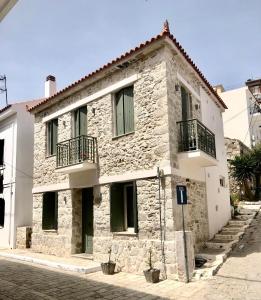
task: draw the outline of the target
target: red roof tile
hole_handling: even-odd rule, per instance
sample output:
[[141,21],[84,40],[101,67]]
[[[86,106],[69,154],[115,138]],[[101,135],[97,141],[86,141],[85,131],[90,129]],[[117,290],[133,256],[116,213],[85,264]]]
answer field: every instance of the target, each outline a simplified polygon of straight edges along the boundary
[[226,105],[216,92],[208,81],[192,60],[175,38],[169,31],[168,27],[168,23],[164,23],[164,27],[162,33],[156,36],[123,54],[119,57],[104,65],[100,68],[82,78],[61,90],[57,92],[57,93],[50,97],[45,99],[34,106],[31,107],[27,110],[31,111],[44,104],[51,100],[57,96],[62,94],[75,86],[80,83],[86,80],[112,66],[117,64],[123,60],[127,58],[136,52],[148,46],[157,41],[166,37],[170,38],[170,39],[178,49],[183,56],[187,61],[193,68],[209,89],[211,93],[215,96],[219,103],[226,109],[227,107]]

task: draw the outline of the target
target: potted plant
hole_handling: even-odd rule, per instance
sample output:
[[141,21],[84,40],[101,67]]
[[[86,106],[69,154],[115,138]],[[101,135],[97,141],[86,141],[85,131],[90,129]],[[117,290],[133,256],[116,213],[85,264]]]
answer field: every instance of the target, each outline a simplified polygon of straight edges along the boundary
[[109,257],[109,258],[108,262],[104,263],[101,263],[101,266],[103,274],[110,275],[114,274],[114,269],[115,271],[116,262],[115,264],[112,260],[111,262],[111,253],[112,251],[111,246],[108,251]]
[[149,257],[148,261],[149,269],[143,271],[145,277],[147,282],[154,283],[160,282],[159,281],[160,270],[155,268],[153,268],[152,263],[152,250],[150,247],[149,252]]

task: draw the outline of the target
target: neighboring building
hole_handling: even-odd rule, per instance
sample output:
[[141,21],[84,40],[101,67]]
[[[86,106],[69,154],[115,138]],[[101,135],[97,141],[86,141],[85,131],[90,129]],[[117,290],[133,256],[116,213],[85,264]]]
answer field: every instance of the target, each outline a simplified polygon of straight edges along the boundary
[[246,84],[246,85],[254,96],[258,103],[261,103],[261,79],[252,79],[254,80],[248,79],[245,84]]
[[225,144],[227,153],[227,157],[229,174],[229,181],[230,193],[233,194],[238,194],[240,191],[240,187],[239,185],[231,175],[230,172],[230,160],[232,160],[237,156],[241,156],[248,153],[250,150],[248,147],[239,140],[235,139],[225,138]]
[[[30,110],[35,116],[34,179],[33,196],[33,227],[32,246],[33,250],[56,255],[65,256],[77,253],[86,253],[92,256],[94,260],[103,261],[107,260],[108,247],[112,246],[112,259],[116,260],[118,268],[130,272],[141,272],[146,266],[148,248],[152,247],[156,267],[166,271],[169,278],[180,278],[180,262],[179,257],[182,241],[182,224],[181,207],[177,204],[176,185],[187,185],[189,204],[184,208],[185,212],[187,236],[194,237],[187,240],[189,253],[196,251],[211,237],[227,223],[230,217],[230,209],[227,168],[223,129],[222,114],[227,107],[172,35],[171,35],[166,24],[161,34],[142,44],[73,84],[49,97]],[[54,85],[54,77],[48,77],[47,84]],[[182,264],[184,261],[184,252],[182,252]],[[193,268],[193,258],[189,267]]]
[[17,227],[24,226],[32,226],[32,197],[33,173],[33,130],[34,118],[27,110],[28,106],[38,103],[36,100],[31,102],[11,104],[0,111],[0,199],[0,247],[16,248],[16,237]]
[[219,95],[226,104],[228,108],[223,115],[224,129],[224,135],[232,139],[238,139],[250,148],[254,146],[261,141],[261,112],[260,105],[255,98],[247,86],[231,90],[225,91],[221,85],[214,87]]
[[0,0],[0,23],[9,12],[17,2],[17,0]]

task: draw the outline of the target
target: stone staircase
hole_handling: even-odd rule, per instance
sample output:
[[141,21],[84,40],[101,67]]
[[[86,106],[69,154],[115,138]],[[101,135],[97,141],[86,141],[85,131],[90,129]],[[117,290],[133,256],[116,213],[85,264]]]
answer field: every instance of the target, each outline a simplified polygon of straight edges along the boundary
[[229,221],[227,225],[222,228],[210,241],[206,242],[203,248],[199,252],[196,256],[205,258],[207,260],[206,264],[202,267],[195,270],[194,275],[194,279],[204,278],[208,278],[216,274],[218,270],[226,259],[232,250],[238,242],[242,237],[245,231],[249,226],[253,219],[257,213],[257,211],[253,211],[246,209],[242,209],[236,217]]

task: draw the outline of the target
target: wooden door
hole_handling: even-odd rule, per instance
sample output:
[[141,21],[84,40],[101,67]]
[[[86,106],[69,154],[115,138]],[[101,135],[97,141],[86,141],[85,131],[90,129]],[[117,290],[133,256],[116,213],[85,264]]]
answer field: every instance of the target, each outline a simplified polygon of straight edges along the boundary
[[93,252],[93,188],[82,189],[82,249],[83,253],[85,253],[92,254]]

